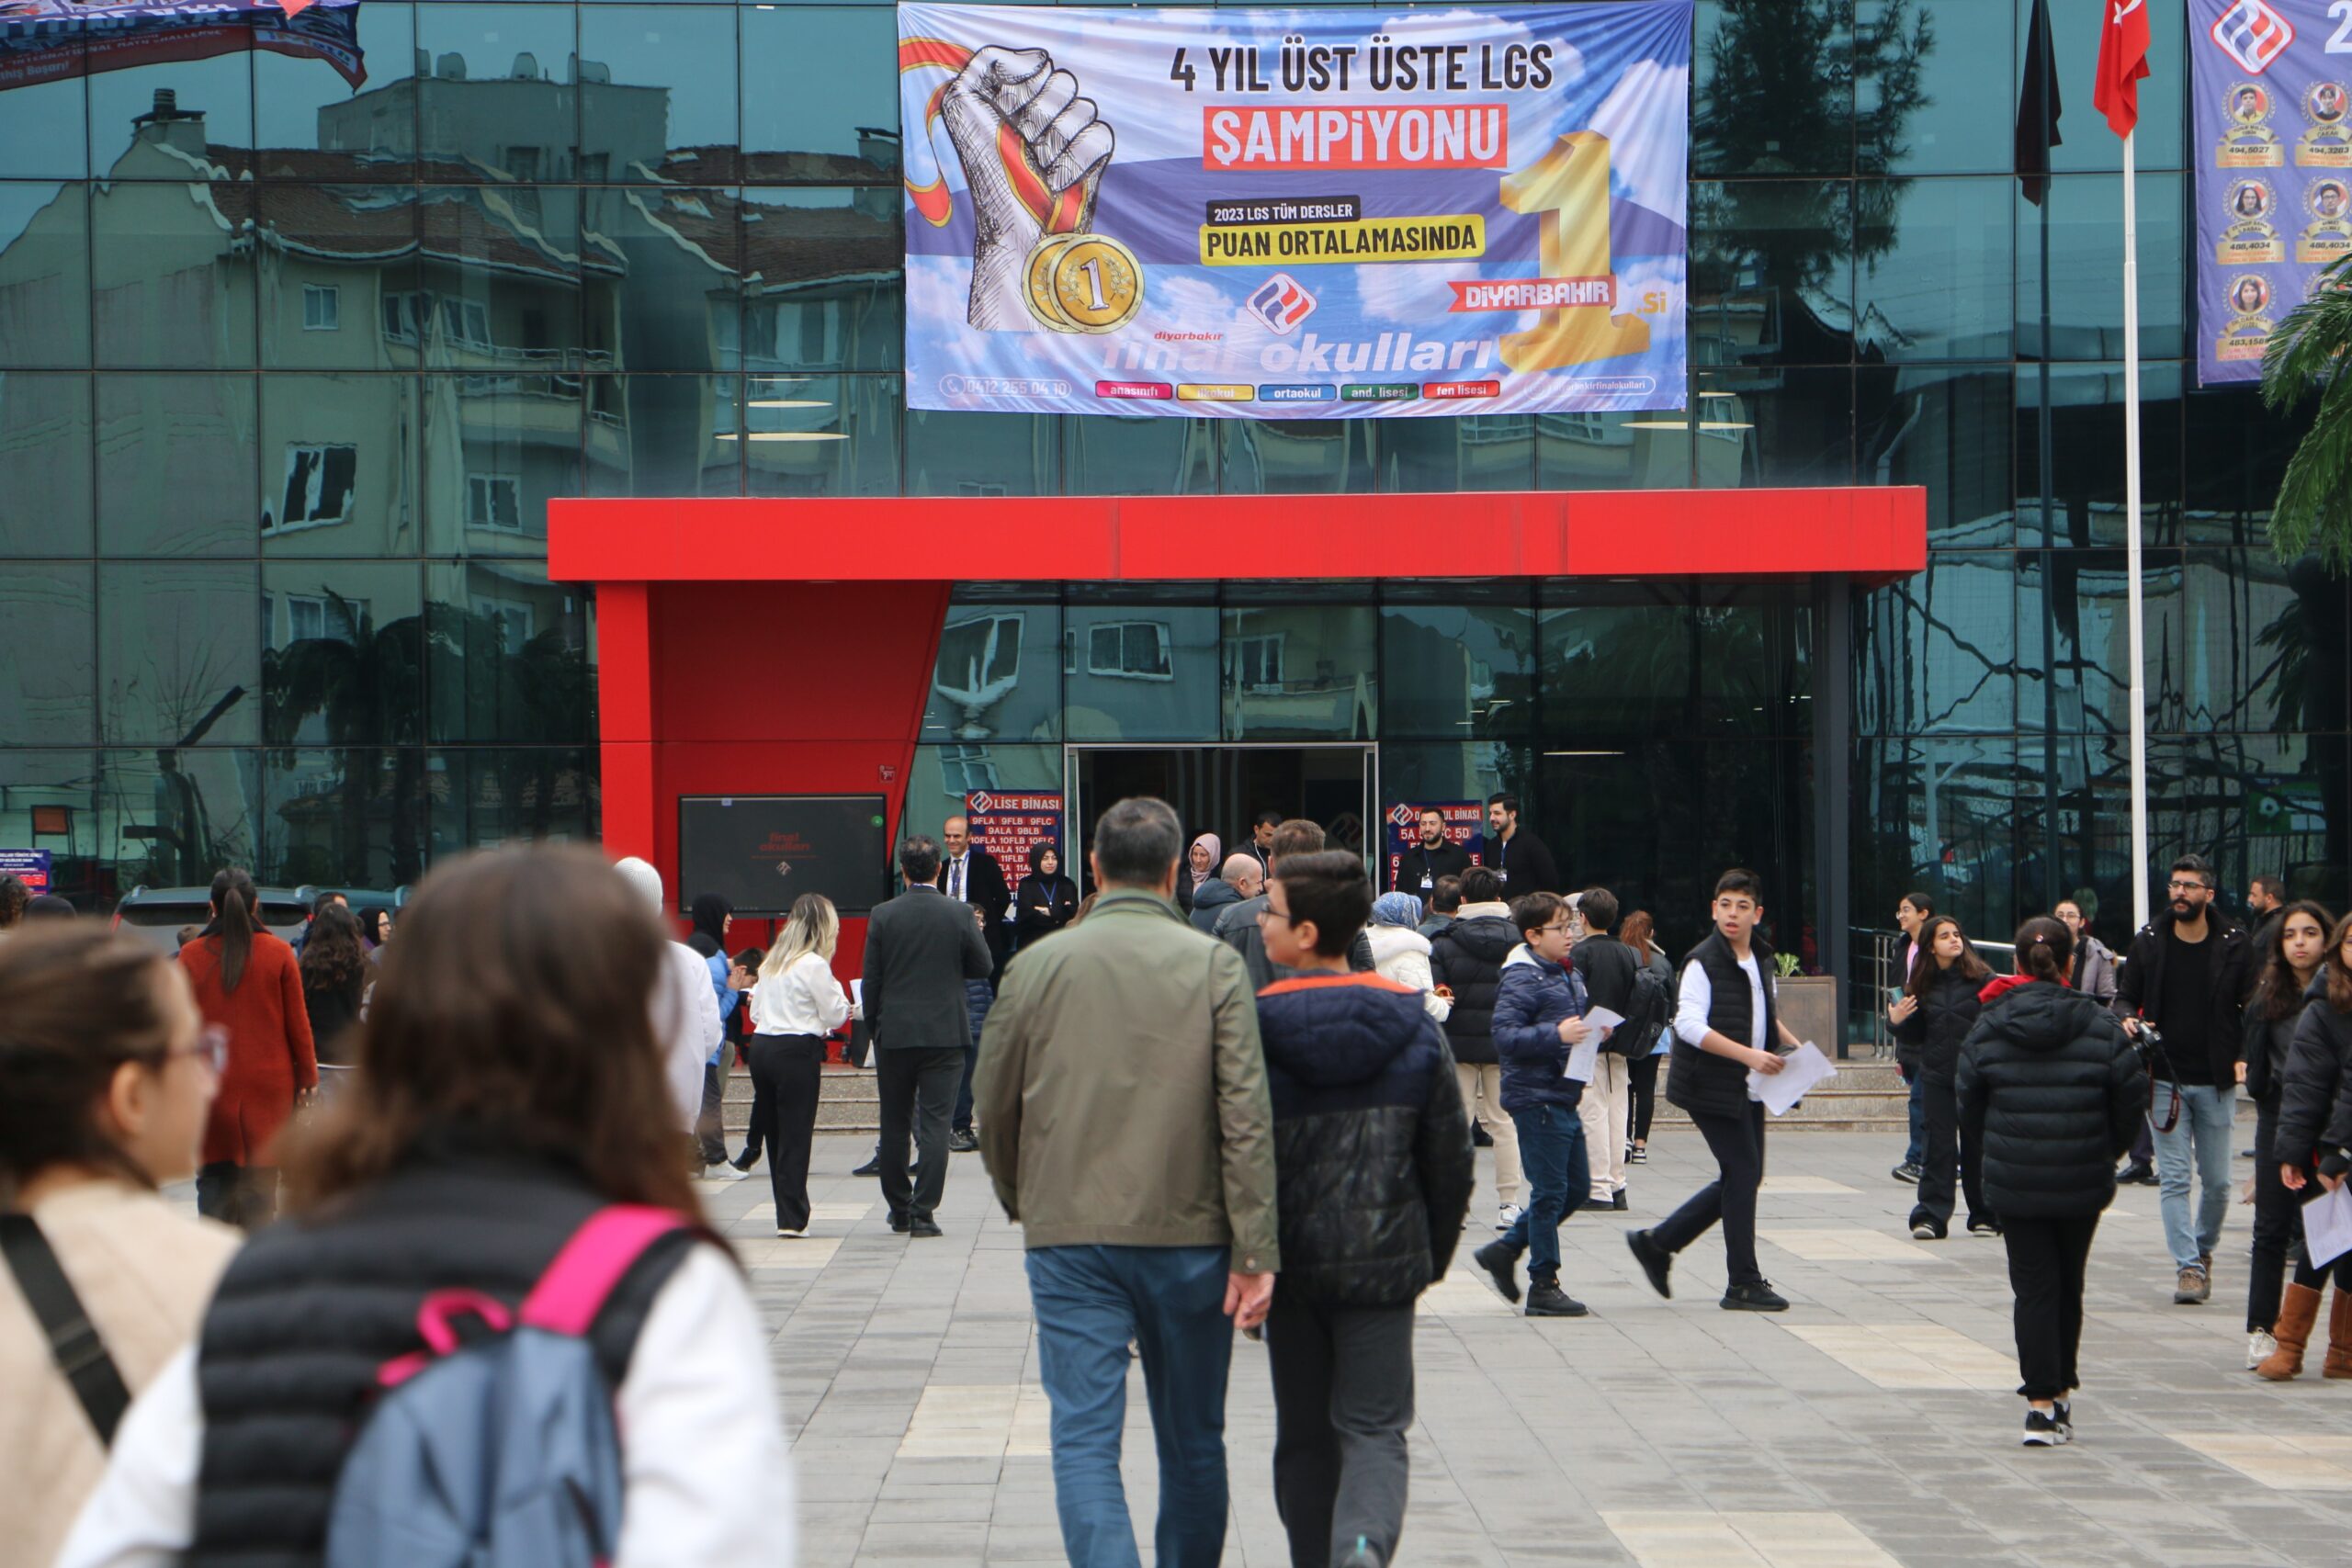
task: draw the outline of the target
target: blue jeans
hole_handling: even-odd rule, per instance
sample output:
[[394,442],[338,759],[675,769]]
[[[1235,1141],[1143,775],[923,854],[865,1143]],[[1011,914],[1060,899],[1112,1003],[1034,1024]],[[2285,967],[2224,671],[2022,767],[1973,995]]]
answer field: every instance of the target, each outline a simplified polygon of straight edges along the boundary
[[1520,1217],[1500,1239],[1515,1257],[1525,1251],[1531,1280],[1556,1280],[1561,1261],[1557,1232],[1560,1222],[1582,1204],[1589,1190],[1589,1172],[1584,1131],[1577,1110],[1548,1103],[1510,1111],[1518,1134],[1526,1201]]
[[1919,1167],[1924,1161],[1926,1145],[1926,1118],[1922,1087],[1924,1072],[1915,1068],[1906,1071],[1905,1075],[1908,1088],[1908,1142],[1904,1164]]
[[[2166,1241],[2176,1269],[2196,1264],[2213,1250],[2230,1204],[2235,1086],[2182,1085],[2182,1111],[2173,1131],[2154,1133],[2161,1213]],[[2200,1192],[2193,1230],[2190,1220],[2189,1199],[2192,1152]],[[2160,1116],[2167,1105],[2169,1084],[2155,1084],[2154,1111]]]
[[1051,1408],[1051,1436],[1057,1510],[1068,1561],[1075,1568],[1139,1568],[1139,1556],[1119,1470],[1131,1338],[1140,1352],[1160,1466],[1155,1552],[1159,1568],[1216,1568],[1223,1555],[1228,1505],[1223,1429],[1233,1329],[1223,1311],[1229,1248],[1070,1246],[1030,1249],[1025,1259],[1038,1327],[1040,1374]]

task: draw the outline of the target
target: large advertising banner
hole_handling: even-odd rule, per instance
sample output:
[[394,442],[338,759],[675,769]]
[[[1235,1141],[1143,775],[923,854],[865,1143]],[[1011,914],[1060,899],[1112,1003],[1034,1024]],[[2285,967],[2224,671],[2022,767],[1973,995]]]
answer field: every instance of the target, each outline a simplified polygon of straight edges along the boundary
[[[1062,844],[1063,798],[1059,792],[1001,791],[973,791],[966,796],[966,814],[972,839],[996,859],[1010,886],[1017,887],[1020,879],[1029,874],[1028,861],[1032,845],[1043,841],[1054,849],[1057,856],[1067,859]],[[1064,865],[1060,874],[1074,877],[1076,874]]]
[[2282,316],[2308,297],[2324,268],[2352,251],[2352,7],[2335,0],[2189,0],[2192,109],[2190,152],[2196,169],[2199,379],[2203,386],[2258,380],[2265,345]]
[[906,4],[899,7],[907,244],[906,399],[916,409],[1307,419],[1670,409],[1684,403],[1687,143],[1692,0],[1432,9],[1123,9]]
[[40,896],[51,892],[51,852],[39,849],[0,849],[0,875],[14,875],[23,882],[31,896]]

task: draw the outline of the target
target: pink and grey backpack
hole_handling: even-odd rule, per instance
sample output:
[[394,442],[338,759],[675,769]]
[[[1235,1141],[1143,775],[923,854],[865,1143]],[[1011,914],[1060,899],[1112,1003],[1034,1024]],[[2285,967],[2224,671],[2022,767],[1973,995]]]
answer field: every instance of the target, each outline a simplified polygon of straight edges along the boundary
[[[419,1306],[418,1327],[427,1348],[384,1363],[377,1378],[383,1390],[341,1469],[328,1519],[325,1568],[601,1568],[616,1553],[624,1487],[614,1394],[588,1336],[614,1288],[654,1243],[685,1226],[680,1215],[659,1208],[615,1204],[594,1213],[569,1239],[516,1312],[486,1294],[466,1290],[436,1291]],[[490,1332],[458,1335],[458,1324],[468,1316]]]

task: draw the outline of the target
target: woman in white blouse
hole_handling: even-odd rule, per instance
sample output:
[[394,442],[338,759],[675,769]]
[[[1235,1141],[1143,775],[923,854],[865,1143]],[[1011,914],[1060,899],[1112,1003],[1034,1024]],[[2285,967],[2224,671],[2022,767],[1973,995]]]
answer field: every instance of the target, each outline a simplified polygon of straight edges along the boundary
[[776,1235],[803,1236],[810,1216],[807,1173],[820,1091],[826,1037],[858,1011],[831,968],[839,936],[839,919],[832,902],[819,894],[799,897],[762,964],[752,999],[752,1037],[747,1043],[747,1058],[766,1124],[753,1128],[752,1136],[765,1146],[775,1200]]

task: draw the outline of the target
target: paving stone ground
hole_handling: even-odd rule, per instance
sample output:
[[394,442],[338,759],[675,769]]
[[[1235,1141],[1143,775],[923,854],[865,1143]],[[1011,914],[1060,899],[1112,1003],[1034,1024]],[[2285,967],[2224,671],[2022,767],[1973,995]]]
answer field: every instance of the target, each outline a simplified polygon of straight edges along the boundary
[[[2021,1450],[2004,1252],[1997,1239],[1913,1244],[1902,1227],[1911,1197],[1887,1179],[1898,1141],[1884,1135],[1791,1131],[1773,1138],[1760,1225],[1764,1268],[1796,1306],[1777,1318],[1721,1312],[1722,1255],[1711,1237],[1684,1257],[1672,1303],[1656,1298],[1634,1270],[1620,1234],[1664,1214],[1702,1179],[1702,1145],[1683,1129],[1664,1134],[1634,1179],[1630,1214],[1580,1213],[1564,1227],[1565,1284],[1595,1309],[1589,1319],[1528,1321],[1509,1311],[1465,1260],[1424,1300],[1416,1342],[1419,1404],[1403,1562],[1425,1564],[1574,1564],[1580,1568],[1931,1568],[2028,1563],[2061,1568],[2234,1568],[2352,1562],[2352,1383],[2318,1378],[2267,1386],[2242,1370],[2248,1207],[2232,1209],[2209,1306],[2174,1307],[2153,1188],[2127,1189],[2102,1226],[2091,1260],[2076,1443],[2061,1450]],[[809,1240],[775,1240],[765,1177],[703,1185],[711,1211],[740,1246],[769,1323],[801,1482],[801,1562],[815,1567],[1062,1562],[1020,1235],[991,1202],[977,1155],[955,1156],[937,1240],[909,1241],[889,1232],[876,1184],[849,1176],[871,1143],[842,1134],[819,1138],[810,1184],[818,1213]],[[1287,1558],[1271,1492],[1272,1409],[1263,1349],[1238,1340],[1228,1396],[1229,1563],[1278,1565]],[[1131,1382],[1125,1472],[1148,1563],[1153,1454],[1138,1370]],[[1491,1168],[1483,1152],[1472,1245],[1492,1235]]]

